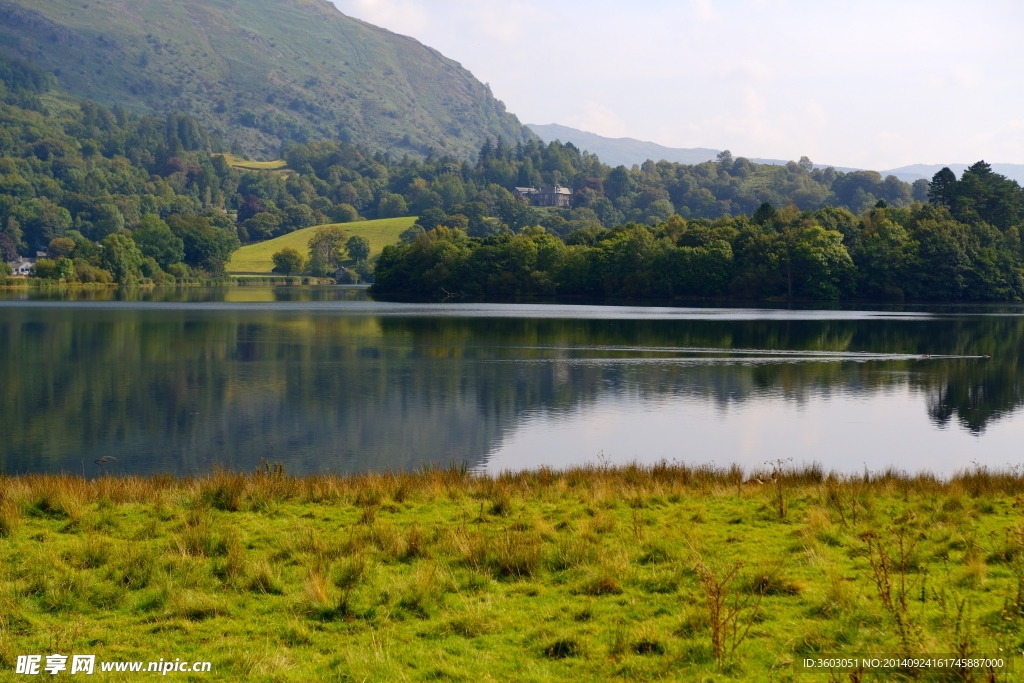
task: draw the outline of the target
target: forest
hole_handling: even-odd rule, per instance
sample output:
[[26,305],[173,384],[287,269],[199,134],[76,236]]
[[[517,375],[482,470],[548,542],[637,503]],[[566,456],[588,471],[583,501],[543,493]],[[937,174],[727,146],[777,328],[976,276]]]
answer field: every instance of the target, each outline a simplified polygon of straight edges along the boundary
[[574,230],[563,240],[539,227],[479,239],[443,225],[384,251],[376,265],[375,293],[507,297],[567,295],[639,298],[704,297],[839,299],[966,301],[1016,301],[1024,294],[1019,227],[1013,224],[1003,230],[977,216],[990,208],[960,192],[959,185],[998,186],[1007,182],[981,162],[973,166],[951,191],[958,197],[951,208],[937,195],[934,203],[895,208],[882,201],[860,216],[837,206],[801,212],[793,203],[778,210],[766,202],[750,216],[686,219],[676,214],[655,225],[630,223],[610,229],[595,225]]
[[[488,296],[590,295],[621,297],[704,296],[953,300],[1015,300],[1022,295],[1019,227],[1024,218],[1021,187],[979,162],[959,179],[947,170],[910,184],[869,171],[845,173],[815,167],[807,157],[783,166],[758,165],[724,151],[715,161],[690,166],[662,161],[612,168],[570,144],[487,140],[473,159],[437,156],[395,158],[337,140],[285,145],[282,165],[257,169],[228,154],[223,141],[188,115],[145,116],[76,99],[57,89],[52,76],[19,61],[0,60],[0,253],[5,261],[46,252],[36,267],[35,276],[83,282],[166,283],[221,275],[233,249],[315,225],[408,215],[419,216],[417,224],[376,263],[377,293]],[[535,208],[512,196],[514,187],[555,184],[572,189],[571,208]]]

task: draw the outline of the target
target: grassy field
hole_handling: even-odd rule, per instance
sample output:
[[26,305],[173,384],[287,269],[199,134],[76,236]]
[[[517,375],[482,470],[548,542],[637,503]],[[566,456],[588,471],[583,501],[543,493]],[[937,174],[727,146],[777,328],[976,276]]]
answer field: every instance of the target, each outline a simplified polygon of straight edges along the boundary
[[279,171],[287,168],[287,162],[281,159],[269,161],[252,161],[241,158],[234,155],[225,153],[223,155],[230,166],[236,168],[244,170],[262,170]]
[[[452,469],[410,474],[291,478],[271,469],[252,475],[217,473],[200,479],[39,476],[0,478],[0,667],[11,671],[18,654],[94,653],[99,661],[174,659],[211,661],[212,672],[189,680],[307,681],[312,680],[413,681],[684,680],[688,681],[899,680],[893,672],[804,676],[796,667],[798,659],[858,653],[996,655],[1010,658],[1021,649],[1024,581],[1024,478],[980,471],[944,483],[926,477],[835,480],[812,470],[746,480],[739,472],[666,467],[602,468],[483,477]],[[956,671],[918,676],[916,680],[1019,681],[1006,673]]]
[[[285,247],[293,247],[308,258],[308,242],[317,228],[323,225],[296,231],[268,241],[244,246],[234,253],[226,268],[229,273],[270,273],[273,268],[272,255]],[[415,217],[394,218],[338,224],[350,236],[363,236],[369,240],[371,249],[371,259],[380,253],[384,246],[398,242],[398,235],[416,221]]]

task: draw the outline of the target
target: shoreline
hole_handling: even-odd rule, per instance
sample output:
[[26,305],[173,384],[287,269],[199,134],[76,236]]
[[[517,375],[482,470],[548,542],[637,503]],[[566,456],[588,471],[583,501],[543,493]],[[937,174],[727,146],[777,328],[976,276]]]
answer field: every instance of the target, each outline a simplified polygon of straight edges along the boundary
[[151,292],[172,291],[180,289],[225,289],[243,287],[285,287],[297,289],[320,290],[361,291],[369,295],[372,301],[384,303],[414,304],[525,305],[633,307],[652,308],[748,308],[838,311],[888,311],[923,310],[949,308],[969,311],[973,309],[997,308],[1005,310],[1020,309],[1024,314],[1024,301],[1010,301],[946,300],[942,301],[920,300],[889,301],[868,299],[820,300],[801,298],[788,299],[776,297],[757,299],[733,297],[680,297],[671,299],[590,297],[569,295],[550,297],[460,297],[437,299],[372,292],[372,284],[337,284],[334,280],[307,276],[280,276],[232,275],[229,279],[177,283],[170,285],[147,283],[126,287],[112,283],[69,283],[19,278],[0,278],[0,292],[110,292],[116,294],[138,291]]
[[691,464],[672,462],[568,465],[559,469],[547,466],[492,472],[468,468],[465,463],[441,466],[437,463],[412,470],[363,471],[348,473],[325,472],[304,474],[286,474],[284,464],[265,462],[253,471],[229,469],[215,465],[209,472],[180,475],[167,472],[137,473],[105,473],[90,477],[70,471],[9,473],[0,470],[0,482],[21,482],[39,485],[60,482],[95,484],[101,482],[145,483],[163,488],[189,487],[230,478],[237,485],[263,483],[271,472],[280,486],[286,483],[297,490],[303,486],[329,483],[334,486],[382,485],[389,481],[414,481],[439,476],[457,476],[460,481],[482,483],[539,479],[549,483],[555,480],[594,477],[658,479],[666,477],[692,487],[761,485],[780,476],[791,485],[800,486],[834,485],[841,486],[880,487],[903,486],[919,492],[958,486],[981,486],[1007,493],[1024,493],[1024,464],[1002,468],[975,465],[942,476],[929,470],[907,471],[894,466],[854,474],[825,469],[818,463],[793,464],[789,462],[765,462],[763,467],[745,468],[735,463],[725,467],[712,464]]

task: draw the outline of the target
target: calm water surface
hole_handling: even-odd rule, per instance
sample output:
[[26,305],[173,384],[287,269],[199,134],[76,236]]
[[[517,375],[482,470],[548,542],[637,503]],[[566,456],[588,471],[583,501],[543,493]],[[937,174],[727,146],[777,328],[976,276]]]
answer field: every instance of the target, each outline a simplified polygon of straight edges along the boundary
[[489,471],[586,463],[672,460],[753,468],[780,457],[848,472],[892,468],[948,474],[976,463],[1002,468],[1024,462],[1024,311],[1014,308],[951,308],[875,311],[468,304],[401,304],[374,302],[359,289],[238,287],[149,293],[0,294],[0,471],[203,473],[215,465],[248,470],[264,459],[284,462],[289,472],[385,470],[454,462]]

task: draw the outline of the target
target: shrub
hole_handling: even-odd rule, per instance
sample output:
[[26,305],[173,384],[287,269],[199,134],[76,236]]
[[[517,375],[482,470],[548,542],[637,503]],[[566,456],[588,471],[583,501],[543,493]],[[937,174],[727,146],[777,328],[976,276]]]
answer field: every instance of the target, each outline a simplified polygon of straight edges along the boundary
[[272,255],[274,266],[273,272],[289,275],[301,272],[304,266],[304,260],[302,256],[296,249],[290,247],[286,247]]
[[66,237],[58,237],[51,240],[47,248],[47,252],[52,258],[57,259],[68,256],[73,252],[76,246],[73,239]]
[[339,223],[344,223],[353,222],[359,220],[359,216],[357,211],[351,204],[345,203],[341,203],[336,206],[332,212],[331,216],[333,220]]
[[177,280],[182,280],[189,279],[192,275],[191,271],[187,265],[183,263],[172,263],[167,268],[167,273],[173,276]]
[[99,283],[108,284],[113,282],[113,277],[109,272],[103,269],[95,267],[83,258],[75,258],[73,264],[75,279],[83,283]]
[[31,275],[38,278],[47,279],[58,279],[57,262],[48,258],[39,258],[31,270]]
[[420,224],[415,224],[400,233],[399,238],[402,244],[410,244],[416,241],[418,236],[425,234],[424,228]]
[[378,205],[378,217],[383,218],[388,218],[408,215],[408,209],[404,198],[398,194],[385,194],[381,199]]
[[349,238],[345,245],[351,259],[360,262],[369,258],[370,252],[370,243],[366,237],[356,235]]

